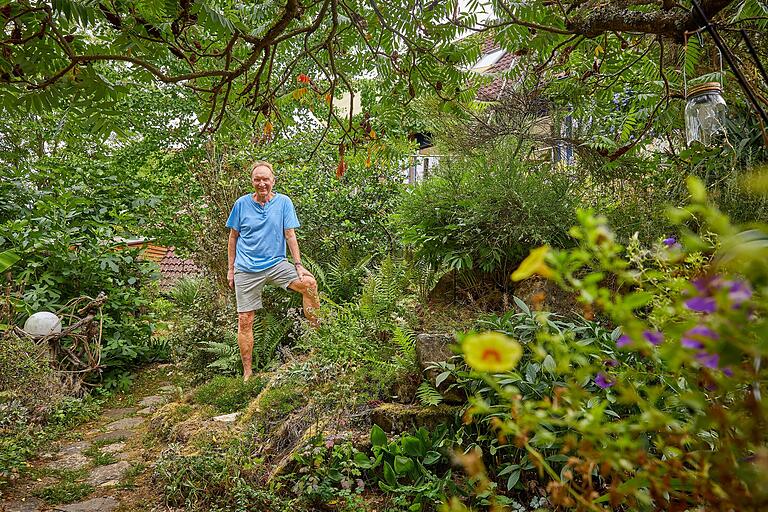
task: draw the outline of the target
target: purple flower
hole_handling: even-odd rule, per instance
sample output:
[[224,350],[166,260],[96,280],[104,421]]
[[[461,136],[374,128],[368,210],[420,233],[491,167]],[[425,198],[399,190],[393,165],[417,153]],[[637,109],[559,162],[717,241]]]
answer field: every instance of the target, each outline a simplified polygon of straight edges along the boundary
[[689,310],[705,313],[714,313],[716,309],[716,302],[714,297],[694,297],[687,300],[683,303]]
[[625,334],[623,334],[617,339],[616,344],[617,348],[622,348],[627,346],[631,344],[632,340]]
[[719,338],[716,332],[704,325],[699,325],[692,328],[685,332],[681,338],[681,345],[687,348],[696,349],[701,349],[705,347],[703,341],[708,339],[713,340]]
[[699,293],[710,295],[711,289],[719,289],[722,285],[722,277],[715,275],[709,275],[703,277],[697,278],[692,281],[693,285]]
[[723,374],[727,376],[728,377],[732,377],[734,374],[734,372],[732,368],[731,367],[727,367],[722,369]]
[[599,372],[597,376],[595,377],[594,381],[596,385],[602,389],[606,389],[615,385],[616,381],[615,378],[609,376],[602,372]]
[[647,330],[643,332],[643,336],[647,341],[656,346],[660,345],[664,341],[664,337],[662,333],[655,331],[647,331]]
[[603,362],[603,364],[607,367],[615,367],[619,365],[619,361],[615,359],[608,359]]
[[696,354],[696,360],[703,366],[713,369],[717,369],[719,365],[719,354],[711,354],[703,351]]
[[670,237],[663,240],[662,243],[668,247],[671,247],[677,243],[677,241],[674,237]]
[[734,308],[738,307],[743,303],[749,300],[752,296],[752,291],[748,283],[741,281],[727,281],[723,284],[729,289],[728,297]]

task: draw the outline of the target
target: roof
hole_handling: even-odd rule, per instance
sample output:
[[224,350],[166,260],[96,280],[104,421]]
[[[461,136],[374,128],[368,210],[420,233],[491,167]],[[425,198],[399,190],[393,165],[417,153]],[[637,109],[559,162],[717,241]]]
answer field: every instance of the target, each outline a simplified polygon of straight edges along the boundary
[[162,289],[167,289],[173,287],[179,279],[195,276],[201,274],[201,269],[190,259],[183,259],[176,255],[173,247],[169,247],[165,254],[159,262],[161,277],[160,285]]
[[481,86],[478,90],[477,95],[477,100],[482,101],[497,101],[502,98],[509,85],[509,81],[506,73],[511,70],[517,60],[517,56],[510,52],[506,52],[496,63],[484,70],[482,74],[487,75],[493,75],[492,83]]

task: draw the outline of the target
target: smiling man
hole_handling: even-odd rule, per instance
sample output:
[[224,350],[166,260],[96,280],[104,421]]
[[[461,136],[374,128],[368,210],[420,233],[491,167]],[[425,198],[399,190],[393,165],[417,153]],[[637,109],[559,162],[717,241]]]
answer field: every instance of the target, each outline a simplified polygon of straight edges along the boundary
[[[228,283],[235,289],[238,314],[238,340],[244,371],[244,380],[248,380],[252,374],[253,326],[255,311],[262,308],[262,290],[267,283],[300,293],[303,299],[304,314],[311,325],[316,326],[319,303],[316,281],[310,272],[303,267],[298,244],[294,230],[300,226],[292,201],[285,195],[273,192],[275,180],[272,165],[265,161],[256,161],[251,166],[251,179],[255,192],[240,197],[235,203],[226,224],[230,231],[228,243]],[[286,260],[286,244],[290,250],[293,265]]]

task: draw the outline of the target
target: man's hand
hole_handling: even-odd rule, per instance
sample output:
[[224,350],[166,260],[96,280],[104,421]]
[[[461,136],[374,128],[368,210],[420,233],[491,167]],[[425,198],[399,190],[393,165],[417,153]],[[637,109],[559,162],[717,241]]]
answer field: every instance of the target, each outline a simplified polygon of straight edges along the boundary
[[233,269],[229,269],[227,274],[227,278],[229,285],[230,288],[234,288],[234,271]]
[[297,263],[295,266],[299,279],[303,281],[304,277],[314,277],[301,263]]

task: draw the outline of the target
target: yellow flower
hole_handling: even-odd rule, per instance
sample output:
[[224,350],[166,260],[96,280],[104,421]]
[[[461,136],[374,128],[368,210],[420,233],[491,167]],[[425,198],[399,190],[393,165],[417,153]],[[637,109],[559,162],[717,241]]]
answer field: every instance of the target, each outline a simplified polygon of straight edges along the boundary
[[550,250],[550,246],[546,245],[531,251],[528,257],[526,257],[515,272],[511,275],[512,281],[519,281],[531,277],[534,273],[546,278],[552,275],[552,270],[545,264],[545,259]]
[[462,346],[466,363],[475,370],[483,372],[502,372],[510,370],[516,366],[522,355],[522,349],[519,343],[504,334],[497,332],[484,332],[484,333],[468,335],[463,341]]

